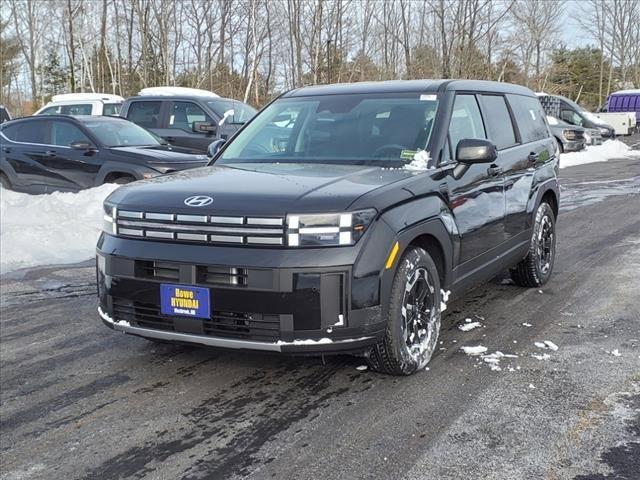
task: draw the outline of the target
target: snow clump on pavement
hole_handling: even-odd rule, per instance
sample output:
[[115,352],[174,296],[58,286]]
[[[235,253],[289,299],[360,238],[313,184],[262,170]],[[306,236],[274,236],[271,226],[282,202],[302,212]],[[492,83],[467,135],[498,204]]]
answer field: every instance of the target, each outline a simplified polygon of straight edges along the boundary
[[480,345],[476,346],[465,346],[461,347],[461,350],[466,354],[472,356],[477,356],[483,354],[488,351],[487,347]]
[[[467,322],[469,323],[462,324],[458,326],[458,329],[464,332],[466,332],[482,326],[483,325],[479,322]],[[469,320],[471,319],[466,319]]]
[[604,162],[618,158],[627,158],[640,157],[640,151],[634,150],[624,143],[618,140],[607,140],[602,145],[594,146],[587,146],[586,149],[578,152],[564,153],[560,155],[560,160],[559,165],[561,169],[569,167],[591,163]]
[[58,192],[44,195],[30,195],[0,188],[0,274],[21,268],[45,265],[74,263],[94,258],[96,243],[103,225],[103,201],[118,185],[107,184],[75,193]]

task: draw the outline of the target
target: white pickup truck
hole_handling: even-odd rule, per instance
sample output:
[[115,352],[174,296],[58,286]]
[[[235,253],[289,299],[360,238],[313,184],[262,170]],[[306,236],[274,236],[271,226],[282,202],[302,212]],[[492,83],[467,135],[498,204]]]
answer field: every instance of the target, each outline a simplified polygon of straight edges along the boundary
[[629,135],[634,132],[636,125],[636,112],[600,112],[593,114],[604,122],[614,128],[616,135]]

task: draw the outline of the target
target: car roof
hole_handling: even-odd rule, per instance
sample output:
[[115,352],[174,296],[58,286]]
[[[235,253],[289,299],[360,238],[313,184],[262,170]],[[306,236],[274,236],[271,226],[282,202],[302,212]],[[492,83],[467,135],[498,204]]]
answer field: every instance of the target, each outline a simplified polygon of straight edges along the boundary
[[64,119],[74,121],[81,123],[86,123],[98,121],[123,121],[130,122],[126,119],[118,116],[103,116],[81,115],[74,116],[70,115],[57,114],[55,115],[35,115],[22,117],[10,120],[2,124],[2,126],[27,121],[43,121],[55,119]]
[[203,100],[208,102],[225,101],[243,103],[242,101],[218,96],[214,97],[212,96],[210,97],[194,95],[140,95],[127,98],[127,102],[134,100],[142,100],[147,101],[151,100],[155,101],[170,100],[185,100],[194,101]]
[[529,96],[536,96],[531,90],[525,87],[508,83],[477,80],[422,79],[424,80],[397,80],[374,82],[361,82],[338,84],[307,86],[284,93],[283,97],[297,97],[321,95],[395,93],[426,92],[453,91],[471,91],[518,94]]

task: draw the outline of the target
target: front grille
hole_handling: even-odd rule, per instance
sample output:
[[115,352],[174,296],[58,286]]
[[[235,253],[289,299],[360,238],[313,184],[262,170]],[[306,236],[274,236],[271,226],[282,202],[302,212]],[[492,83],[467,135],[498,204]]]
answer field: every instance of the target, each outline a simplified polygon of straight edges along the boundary
[[119,210],[117,214],[117,235],[127,237],[186,242],[245,245],[263,245],[282,246],[284,242],[284,219],[280,217],[246,217],[203,215],[195,215]]
[[[199,285],[245,287],[248,285],[248,269],[244,268],[234,267],[195,265],[195,283]],[[161,261],[135,260],[135,277],[138,278],[169,282],[180,283],[180,263]]]
[[159,308],[155,305],[132,301],[120,298],[113,298],[113,304],[114,316],[117,321],[124,320],[128,322],[133,326],[158,330],[194,334],[193,327],[186,331],[181,328],[185,321],[202,327],[200,334],[205,336],[264,341],[277,341],[280,337],[280,322],[279,315],[274,314],[266,315],[256,313],[211,311],[211,319],[197,319],[167,316],[160,313]]

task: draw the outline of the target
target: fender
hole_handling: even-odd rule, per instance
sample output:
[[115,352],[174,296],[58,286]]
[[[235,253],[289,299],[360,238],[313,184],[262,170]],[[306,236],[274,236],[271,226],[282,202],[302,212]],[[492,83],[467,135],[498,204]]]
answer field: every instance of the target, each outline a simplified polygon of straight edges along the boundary
[[533,226],[535,212],[540,204],[544,195],[550,191],[554,194],[557,206],[559,207],[560,201],[559,180],[555,177],[553,178],[546,179],[535,186],[534,190],[530,196],[527,206],[527,228],[532,228]]
[[381,218],[396,234],[395,241],[399,241],[400,249],[392,267],[388,270],[381,266],[380,299],[384,310],[388,304],[392,283],[401,257],[412,242],[417,238],[424,235],[428,235],[434,238],[439,244],[442,250],[444,266],[442,288],[446,290],[452,281],[452,275],[455,247],[458,243],[457,238],[457,230],[447,206],[439,196],[428,196],[394,208],[385,212]]

